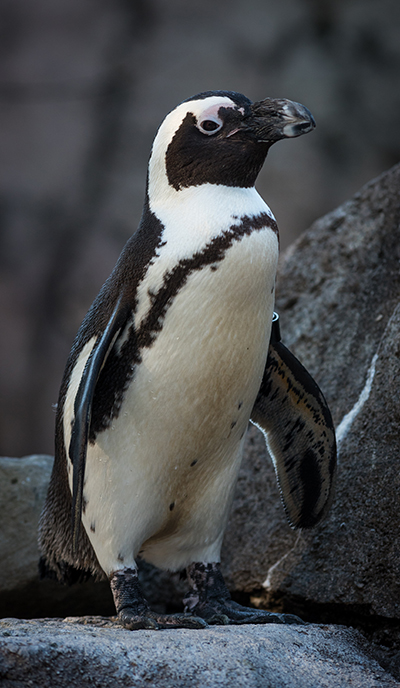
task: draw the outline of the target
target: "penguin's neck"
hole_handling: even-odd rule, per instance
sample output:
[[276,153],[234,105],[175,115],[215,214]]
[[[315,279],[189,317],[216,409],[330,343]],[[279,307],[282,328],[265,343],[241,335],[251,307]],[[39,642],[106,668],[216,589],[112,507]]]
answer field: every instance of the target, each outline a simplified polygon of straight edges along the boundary
[[250,217],[266,212],[274,219],[271,211],[254,187],[241,187],[207,183],[177,189],[169,183],[166,167],[166,157],[171,136],[171,131],[164,131],[166,125],[163,124],[154,141],[148,167],[147,200],[149,209],[163,225],[162,243],[166,241],[173,249],[179,259],[191,256],[197,251],[203,249],[205,245],[245,217]]
[[[144,212],[156,216],[162,228],[154,258],[149,262],[144,278],[138,286],[138,304],[134,326],[139,327],[141,321],[149,311],[151,304],[151,295],[161,289],[166,275],[175,269],[178,264],[184,264],[203,252],[219,237],[231,234],[234,227],[238,227],[246,220],[267,215],[274,221],[271,211],[254,187],[229,187],[222,185],[205,184],[186,188],[177,191],[170,186],[166,194],[156,193],[149,180],[147,197]],[[253,227],[259,230],[257,220]],[[268,225],[263,219],[262,226]]]
[[235,224],[239,224],[242,218],[255,216],[265,212],[273,219],[273,215],[270,209],[254,188],[231,187],[207,183],[182,189],[177,191],[167,183],[168,188],[161,189],[152,185],[149,178],[148,195],[148,205],[149,209],[163,225],[162,238],[162,243],[166,242],[178,260],[191,256],[196,252],[202,250],[211,240],[227,231]]

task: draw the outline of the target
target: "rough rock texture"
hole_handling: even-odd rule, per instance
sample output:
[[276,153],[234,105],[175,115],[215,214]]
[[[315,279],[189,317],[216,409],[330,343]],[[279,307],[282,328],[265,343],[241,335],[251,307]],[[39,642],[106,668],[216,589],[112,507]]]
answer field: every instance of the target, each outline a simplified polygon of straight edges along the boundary
[[381,688],[399,685],[395,679],[385,672],[371,656],[362,636],[356,631],[338,626],[289,627],[277,625],[238,627],[216,627],[200,631],[181,629],[160,632],[144,631],[129,632],[119,627],[112,628],[106,620],[103,627],[95,626],[89,618],[89,625],[76,624],[74,619],[66,620],[19,621],[5,618],[0,624],[0,681],[3,688],[20,688],[30,686],[53,688],[97,686],[103,688],[124,686],[170,688],[245,686],[253,688],[347,688],[352,685],[367,688]]
[[23,617],[94,613],[110,614],[115,612],[108,584],[90,582],[68,588],[51,581],[40,581],[38,574],[39,553],[37,543],[37,531],[39,518],[46,494],[53,462],[53,458],[45,455],[36,455],[19,459],[1,457],[0,462],[0,616],[18,616]]
[[[350,201],[318,221],[290,248],[281,265],[277,291],[277,309],[281,316],[282,339],[315,377],[326,396],[336,422],[340,449],[340,459],[335,501],[326,521],[311,532],[295,533],[286,526],[271,484],[272,469],[265,455],[262,438],[254,433],[252,453],[247,455],[240,477],[234,509],[225,539],[224,568],[231,588],[250,592],[259,586],[259,602],[286,606],[330,605],[331,614],[340,609],[348,620],[360,614],[400,619],[400,552],[398,506],[400,482],[399,466],[400,388],[400,169],[399,165],[366,186]],[[273,499],[273,508],[259,509],[265,484],[267,500]]]
[[0,591],[9,591],[24,584],[30,579],[37,574],[37,569],[39,552],[37,545],[37,525],[50,478],[52,463],[52,457],[42,455],[26,457],[19,459],[5,457],[0,459],[0,521],[1,525],[0,536],[1,565],[0,570]]

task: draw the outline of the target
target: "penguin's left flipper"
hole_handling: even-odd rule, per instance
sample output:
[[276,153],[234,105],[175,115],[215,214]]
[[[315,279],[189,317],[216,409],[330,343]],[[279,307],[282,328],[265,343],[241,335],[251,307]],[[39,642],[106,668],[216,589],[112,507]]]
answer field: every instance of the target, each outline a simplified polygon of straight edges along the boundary
[[72,524],[73,536],[73,548],[76,553],[78,546],[83,500],[83,489],[87,449],[91,420],[93,399],[98,378],[116,339],[126,321],[128,312],[119,299],[109,320],[103,332],[99,337],[90,355],[81,378],[74,404],[74,418],[69,449],[69,456],[73,466]]
[[284,507],[290,524],[296,528],[310,528],[317,524],[325,515],[331,503],[336,469],[336,444],[334,428],[330,411],[320,389],[309,373],[289,350],[279,341],[279,337],[272,336],[263,380],[251,414],[250,420],[264,432],[268,448],[272,457]]

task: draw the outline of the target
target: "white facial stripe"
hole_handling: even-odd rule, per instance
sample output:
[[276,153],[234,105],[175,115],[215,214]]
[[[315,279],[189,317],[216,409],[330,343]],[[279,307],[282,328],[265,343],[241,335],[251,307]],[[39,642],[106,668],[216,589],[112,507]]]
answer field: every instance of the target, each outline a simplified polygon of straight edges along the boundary
[[220,107],[228,107],[233,108],[237,106],[229,97],[213,96],[207,97],[209,98],[182,103],[170,113],[165,118],[160,127],[153,143],[151,155],[149,163],[149,195],[151,202],[150,206],[152,211],[157,213],[155,209],[159,203],[163,204],[166,198],[170,197],[175,198],[179,192],[169,185],[166,173],[165,161],[165,157],[168,146],[188,113],[193,113],[197,120],[206,112],[210,110],[214,110],[218,111]]
[[227,107],[236,108],[235,104],[229,97],[211,96],[207,98],[182,103],[166,116],[159,129],[155,138],[152,149],[152,155],[157,152],[159,148],[163,149],[163,156],[174,135],[179,128],[187,114],[191,113],[195,116],[197,120],[205,113],[212,111],[216,116],[220,107]]
[[211,105],[199,114],[195,116],[198,121],[212,117],[219,118],[218,112],[222,105],[226,107],[234,108],[234,103],[232,102],[229,104],[222,104],[219,101],[218,103]]
[[[223,120],[219,115],[219,110],[221,106],[220,101],[219,103],[212,105],[201,113],[197,118],[197,125],[200,131],[207,135],[214,135],[215,131],[217,131],[222,128],[223,124]],[[210,120],[215,123],[217,126],[210,131],[202,127],[203,123]],[[233,106],[228,106],[233,108]]]

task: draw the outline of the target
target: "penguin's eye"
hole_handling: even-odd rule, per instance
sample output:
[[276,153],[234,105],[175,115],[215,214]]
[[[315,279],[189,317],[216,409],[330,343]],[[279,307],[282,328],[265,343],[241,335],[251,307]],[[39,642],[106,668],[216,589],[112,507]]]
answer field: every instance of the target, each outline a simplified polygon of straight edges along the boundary
[[218,132],[223,126],[223,122],[215,117],[210,117],[210,116],[203,120],[198,122],[198,128],[202,133],[207,135],[211,135]]
[[218,123],[212,120],[205,120],[205,121],[201,123],[201,125],[202,129],[208,132],[211,132],[219,128],[220,126]]

